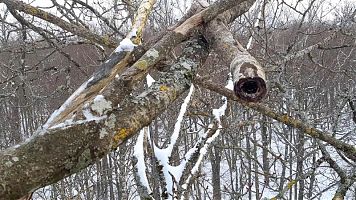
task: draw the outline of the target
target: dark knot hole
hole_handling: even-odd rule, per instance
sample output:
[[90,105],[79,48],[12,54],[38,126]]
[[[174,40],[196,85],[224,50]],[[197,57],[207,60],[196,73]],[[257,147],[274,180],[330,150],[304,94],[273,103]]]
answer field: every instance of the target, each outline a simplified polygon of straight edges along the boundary
[[242,88],[242,91],[248,94],[253,94],[257,92],[258,90],[258,85],[256,81],[248,81],[243,84],[241,90]]

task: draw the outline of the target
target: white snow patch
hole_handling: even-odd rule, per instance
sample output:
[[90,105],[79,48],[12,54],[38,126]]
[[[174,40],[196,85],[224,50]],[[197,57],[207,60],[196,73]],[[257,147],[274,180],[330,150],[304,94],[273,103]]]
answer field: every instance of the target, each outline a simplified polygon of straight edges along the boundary
[[[86,123],[91,121],[95,121],[97,122],[107,118],[106,114],[105,116],[104,114],[103,116],[96,117],[98,116],[92,116],[94,117],[84,120],[80,120],[73,122],[73,119],[67,120],[65,122],[58,124],[54,126],[49,127],[48,129],[56,129],[58,128],[65,129],[74,125],[77,125]],[[38,133],[41,134],[39,135],[46,133],[46,131],[42,131]]]
[[79,96],[87,87],[87,84],[91,81],[92,81],[94,77],[91,77],[91,78],[81,85],[67,100],[63,103],[61,107],[53,112],[47,121],[43,126],[43,130],[44,129],[50,128],[49,127],[53,120],[65,110],[75,98]]
[[17,157],[12,157],[12,159],[14,162],[18,162],[19,160],[19,158]]
[[137,37],[137,33],[138,29],[137,28],[133,28],[128,35],[128,38]]
[[229,78],[226,86],[224,87],[230,90],[233,90],[234,86],[232,79],[232,76],[230,72],[229,74]]
[[146,79],[148,87],[149,87],[156,81],[152,78],[153,77],[149,75],[151,74],[147,74]]
[[219,108],[217,109],[213,109],[212,114],[213,112],[214,117],[220,122],[221,117],[225,115],[225,110],[226,112],[227,105],[226,100],[223,105]]
[[87,107],[85,110],[84,108],[82,112],[84,116],[87,120],[89,120],[95,117]]
[[98,47],[103,51],[105,51],[105,48],[101,45],[97,44],[97,48]]
[[144,129],[141,129],[140,133],[137,139],[136,143],[134,147],[134,155],[137,159],[137,172],[140,179],[141,184],[147,188],[147,191],[149,194],[153,192],[152,191],[149,185],[149,184],[146,173],[146,167],[144,159],[143,141],[144,135]]
[[134,47],[138,45],[136,45],[128,38],[126,38],[122,40],[119,45],[115,50],[115,52],[128,51],[130,52],[133,51]]
[[91,109],[96,112],[100,115],[104,114],[106,111],[112,109],[112,105],[111,101],[107,101],[103,95],[98,95],[94,98],[93,103],[91,106]]
[[194,85],[191,85],[189,92],[182,105],[181,104],[181,108],[175,124],[173,133],[170,139],[170,143],[167,148],[167,154],[170,155],[171,155],[173,148],[178,138],[181,126],[181,124],[183,120],[184,115],[187,109],[188,104],[194,91]]

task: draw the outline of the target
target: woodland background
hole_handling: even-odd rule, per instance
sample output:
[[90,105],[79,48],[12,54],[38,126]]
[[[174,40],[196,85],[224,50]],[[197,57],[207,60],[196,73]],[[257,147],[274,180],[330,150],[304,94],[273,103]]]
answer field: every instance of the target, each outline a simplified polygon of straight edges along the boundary
[[[356,1],[344,0],[337,1],[319,0],[286,1],[282,0],[257,0],[249,11],[234,21],[229,28],[245,48],[251,38],[253,39],[249,51],[265,68],[268,81],[268,95],[262,102],[280,113],[288,114],[312,126],[332,133],[335,138],[353,145],[356,143]],[[296,129],[287,126],[230,100],[227,109],[228,114],[223,120],[220,134],[209,150],[191,187],[189,199],[256,199],[271,198],[282,192],[284,199],[331,199],[343,180],[349,181],[345,199],[356,199],[356,164],[341,153]],[[13,18],[6,6],[0,3],[0,151],[30,138],[33,132],[45,122],[49,115],[63,103],[98,67],[113,50],[84,40],[73,34],[30,15],[20,13],[28,22],[43,29],[48,38],[46,39]],[[34,194],[33,199],[87,199],[139,199],[134,173],[133,152],[137,137],[133,137],[116,150],[87,168],[54,184],[37,190]],[[120,41],[128,31],[140,1],[113,0],[109,1],[49,0],[44,3],[38,0],[25,1],[71,22],[87,28],[100,35]],[[221,95],[197,86],[184,117],[179,139],[171,158],[172,163],[178,162],[194,143],[199,132],[204,132],[213,118],[212,109],[222,106]],[[143,43],[176,23],[186,12],[191,4],[189,0],[158,0],[149,18],[143,37]],[[186,93],[150,124],[151,139],[158,147],[166,146],[175,124],[180,108]],[[212,51],[203,67],[198,71],[199,75],[224,86],[228,78],[229,68]],[[153,163],[148,162],[147,167],[151,187],[155,191],[160,191],[160,180],[155,174],[156,169]],[[153,70],[149,73],[155,79],[160,76],[161,71]],[[172,59],[181,51],[181,46],[171,52]],[[152,153],[147,152],[148,160],[153,160]],[[144,81],[137,91],[147,87]],[[157,192],[154,199],[164,198]]]

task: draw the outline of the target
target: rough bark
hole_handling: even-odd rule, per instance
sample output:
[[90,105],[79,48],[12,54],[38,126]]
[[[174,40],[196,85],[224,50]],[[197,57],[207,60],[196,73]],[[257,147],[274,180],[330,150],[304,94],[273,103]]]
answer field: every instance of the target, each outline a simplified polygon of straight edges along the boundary
[[[210,21],[219,14],[232,7],[233,7],[247,0],[230,0],[228,1],[219,1],[215,3],[189,18],[172,31],[168,31],[165,36],[148,50],[145,54],[140,57],[126,73],[128,78],[123,77],[125,80],[130,79],[131,84],[141,80],[148,71],[151,68],[161,60],[177,45],[188,38],[189,35],[201,25]],[[116,55],[106,61],[100,68],[102,69],[97,73],[88,81],[81,86],[84,87],[82,92],[73,97],[70,105],[66,105],[59,114],[47,126],[62,122],[72,117],[72,115],[82,108],[80,105],[84,105],[87,100],[92,100],[93,96],[101,91],[110,83],[111,83],[115,76],[126,68],[130,60],[135,60],[135,57],[129,52],[119,52]],[[113,94],[111,90],[107,89],[109,93]],[[126,95],[129,93],[123,93]]]
[[[190,81],[198,65],[197,61],[188,58],[190,57],[183,57],[178,63],[172,66],[172,71],[168,73],[159,81],[146,91],[136,97],[127,99],[125,103],[119,108],[109,108],[105,111],[105,115],[92,120],[81,120],[68,125],[64,123],[46,130],[41,130],[32,138],[20,145],[8,149],[0,153],[0,179],[2,183],[0,189],[0,199],[13,199],[18,198],[35,189],[55,182],[86,167],[105,155],[110,151],[129,138],[144,126],[146,126],[172,102],[190,86]],[[194,56],[197,55],[196,50],[202,50],[202,46],[196,46],[191,52]]]
[[214,147],[210,149],[210,153],[212,172],[212,176],[213,194],[213,199],[216,200],[221,200],[221,182],[220,171],[221,153],[222,153],[221,149],[218,148],[220,147],[215,146]]
[[205,36],[212,45],[219,55],[223,58],[222,60],[226,63],[230,65],[230,70],[233,78],[235,94],[241,99],[247,101],[255,102],[259,101],[266,96],[267,91],[266,80],[265,74],[263,69],[259,62],[244,49],[240,43],[236,40],[234,38],[231,32],[227,29],[226,23],[230,19],[225,19],[225,15],[221,15],[207,25],[206,29]]
[[[152,86],[149,90],[134,98],[127,97],[121,105],[120,110],[108,99],[102,95],[96,95],[111,83],[118,71],[126,66],[135,59],[133,54],[126,54],[126,52],[119,52],[111,57],[103,64],[102,69],[91,78],[84,89],[83,99],[75,101],[77,106],[81,106],[89,99],[94,99],[91,105],[82,107],[95,116],[91,119],[87,118],[73,122],[65,115],[62,119],[50,124],[45,128],[39,131],[24,143],[0,152],[0,199],[13,199],[18,198],[37,188],[53,183],[80,170],[93,163],[121,144],[143,127],[147,125],[174,100],[187,89],[197,64],[186,60],[172,67],[172,72],[167,73],[166,77]],[[169,32],[164,38],[164,42],[171,48],[186,39],[196,27],[208,22],[222,12],[244,1],[228,0],[230,1],[219,1],[188,19],[174,30]],[[150,50],[126,72],[131,75],[127,78],[142,77],[150,67],[157,63],[169,50],[162,47],[160,42]],[[187,69],[187,64],[193,69]],[[113,94],[116,90],[109,90]]]
[[207,81],[200,77],[196,77],[195,83],[201,85],[201,86],[225,96],[230,99],[238,102],[242,105],[257,111],[264,115],[276,120],[284,124],[295,128],[312,137],[323,141],[344,153],[346,157],[356,162],[356,148],[352,145],[334,138],[331,133],[324,131],[319,130],[304,123],[303,122],[285,114],[281,114],[274,111],[270,108],[263,104],[259,103],[241,101],[239,98],[237,98],[231,90],[227,89],[220,85]]
[[[137,11],[137,15],[130,31],[125,39],[126,41],[131,43],[133,49],[125,49],[124,44],[120,43],[116,49],[105,62],[101,65],[99,69],[89,80],[82,84],[80,88],[69,97],[67,101],[58,110],[56,115],[52,115],[45,125],[45,127],[49,127],[55,124],[60,123],[68,119],[73,117],[74,113],[82,109],[85,102],[89,100],[93,100],[94,96],[99,93],[113,80],[116,75],[121,73],[132,63],[139,57],[147,55],[147,53],[142,55],[142,52],[140,48],[134,48],[136,45],[141,45],[142,32],[147,20],[151,10],[155,2],[154,0],[146,0],[142,1]],[[138,49],[138,51],[134,52],[132,51]]]

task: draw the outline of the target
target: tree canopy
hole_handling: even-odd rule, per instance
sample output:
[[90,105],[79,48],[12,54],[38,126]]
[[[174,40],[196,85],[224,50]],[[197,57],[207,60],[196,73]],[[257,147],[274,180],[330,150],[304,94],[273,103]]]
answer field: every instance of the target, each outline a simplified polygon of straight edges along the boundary
[[[137,197],[144,199],[225,199],[306,199],[323,198],[344,199],[355,197],[356,127],[355,91],[356,79],[355,56],[356,4],[344,1],[339,6],[323,0],[289,2],[282,0],[258,0],[176,1],[171,0],[113,1],[50,0],[46,5],[41,1],[0,0],[1,17],[0,50],[0,100],[1,106],[0,129],[0,199],[131,199]],[[74,185],[62,185],[67,181]]]

